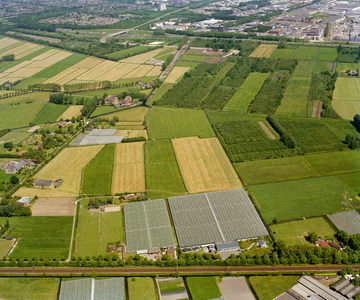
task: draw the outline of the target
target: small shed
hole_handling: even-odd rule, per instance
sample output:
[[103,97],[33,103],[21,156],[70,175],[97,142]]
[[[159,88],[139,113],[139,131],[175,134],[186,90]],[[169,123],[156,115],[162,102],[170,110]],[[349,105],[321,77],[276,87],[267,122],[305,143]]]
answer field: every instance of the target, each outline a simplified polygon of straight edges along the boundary
[[33,180],[33,185],[36,187],[42,187],[42,186],[46,187],[50,187],[52,185],[53,181],[51,180],[46,180],[35,178]]
[[161,249],[158,247],[153,247],[155,248],[150,248],[148,251],[148,253],[149,255],[160,254],[162,253]]
[[215,246],[216,250],[218,251],[233,250],[240,249],[240,248],[237,241],[232,241],[230,242],[216,243]]

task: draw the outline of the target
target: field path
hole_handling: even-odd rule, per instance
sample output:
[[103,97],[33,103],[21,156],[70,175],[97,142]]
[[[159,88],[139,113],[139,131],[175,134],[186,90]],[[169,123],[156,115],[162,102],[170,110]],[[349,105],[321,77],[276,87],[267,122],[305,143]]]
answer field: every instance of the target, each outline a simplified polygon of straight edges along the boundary
[[323,110],[323,101],[321,101],[318,108],[317,117],[320,118],[321,116],[321,114]]
[[269,129],[264,123],[263,121],[258,121],[258,123],[264,131],[268,136],[270,139],[275,140],[276,140],[276,138]]
[[318,101],[315,101],[313,105],[312,116],[314,118],[318,117],[317,116],[318,106],[319,105]]

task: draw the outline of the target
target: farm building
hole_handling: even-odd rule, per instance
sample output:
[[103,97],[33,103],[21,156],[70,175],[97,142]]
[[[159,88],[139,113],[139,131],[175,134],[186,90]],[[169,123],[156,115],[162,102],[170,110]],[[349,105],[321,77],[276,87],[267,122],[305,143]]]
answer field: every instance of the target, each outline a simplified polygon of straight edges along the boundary
[[257,243],[258,246],[262,248],[268,248],[268,246],[266,242],[262,239],[260,239]]
[[236,250],[240,249],[240,248],[237,241],[233,241],[231,242],[216,243],[215,246],[215,247],[217,251]]
[[181,248],[186,247],[228,242],[239,240],[268,236],[267,230],[244,189],[231,190],[190,195],[183,196],[169,197],[169,203],[170,211],[172,216],[178,241]]
[[332,223],[340,230],[344,230],[347,234],[351,235],[360,234],[360,215],[354,210],[350,211],[349,211],[332,214],[328,214],[327,216]]
[[22,198],[16,201],[15,203],[23,206],[29,205],[29,204],[33,199],[33,197],[22,197]]
[[349,299],[352,299],[356,294],[360,293],[360,287],[358,286],[355,287],[350,281],[349,279],[344,279],[332,287],[334,290],[341,294]]
[[52,185],[53,181],[51,180],[46,180],[35,178],[34,177],[33,182],[34,187],[50,187]]
[[304,276],[299,279],[297,284],[285,292],[274,299],[275,300],[316,300],[320,299],[335,300],[346,300],[347,298],[336,292],[331,290],[324,285],[309,276]]
[[2,167],[5,171],[6,173],[13,174],[17,173],[18,171],[27,165],[32,165],[34,164],[33,161],[29,160],[23,160],[23,159],[19,161],[12,161],[3,165]]
[[114,144],[121,143],[121,142],[124,137],[122,136],[114,136],[117,130],[115,129],[93,129],[95,130],[91,130],[88,134],[81,134],[71,142],[70,146],[84,146],[95,145]]
[[317,240],[319,241],[315,241],[315,245],[318,246],[325,248],[330,247],[330,245],[323,240]]

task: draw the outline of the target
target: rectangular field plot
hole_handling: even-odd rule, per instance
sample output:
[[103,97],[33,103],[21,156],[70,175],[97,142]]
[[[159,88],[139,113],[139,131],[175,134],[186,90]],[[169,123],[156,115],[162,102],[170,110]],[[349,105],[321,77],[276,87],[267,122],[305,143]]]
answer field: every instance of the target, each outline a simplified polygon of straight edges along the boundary
[[141,65],[137,68],[126,74],[123,78],[133,78],[142,77],[146,75],[153,67],[152,65]]
[[155,247],[166,247],[175,245],[173,237],[169,218],[166,207],[165,200],[160,199],[158,200],[146,201],[124,204],[125,227],[127,244],[127,248],[129,252],[149,249]]
[[295,53],[293,57],[293,59],[296,59],[300,61],[303,60],[315,60],[317,54],[319,50],[319,48],[317,47],[308,47],[300,46]]
[[332,214],[328,214],[327,216],[330,220],[339,230],[343,230],[344,231],[349,235],[351,235],[360,234],[360,215],[354,210],[351,211],[343,212]]
[[284,182],[255,185],[248,188],[253,200],[268,225],[276,218],[278,222],[318,216],[348,209],[343,205],[346,201],[343,196],[349,191],[339,179],[333,176],[324,177],[298,180]]
[[296,49],[297,48],[284,49],[280,49],[278,48],[272,53],[271,58],[289,59],[292,58],[293,55]]
[[353,100],[341,100],[335,99],[331,101],[331,105],[338,115],[344,119],[349,120],[353,120],[355,114],[360,114],[360,98],[359,101]]
[[233,189],[243,187],[236,173],[226,155],[217,138],[201,139],[194,137],[188,137],[190,138],[173,139],[172,142],[181,173],[187,189],[190,193],[194,193],[210,191]]
[[32,216],[73,216],[75,211],[75,198],[40,198],[31,206]]
[[266,229],[244,189],[233,190],[174,197],[169,198],[169,205],[174,224],[177,237],[180,247],[193,246],[219,242],[231,241],[243,239],[254,238],[261,236],[267,236],[268,233]]
[[177,83],[177,79],[179,78],[186,72],[191,68],[187,67],[174,67],[171,71],[169,75],[166,78],[164,82],[167,83]]
[[164,50],[162,49],[158,49],[137,55],[121,60],[120,61],[120,62],[124,62],[141,64],[146,62]]
[[83,107],[83,105],[71,105],[71,106],[67,108],[67,109],[58,119],[59,121],[62,117],[63,120],[69,120],[73,117],[77,117],[77,116],[81,115],[81,110]]
[[19,240],[10,257],[15,258],[47,258],[55,258],[60,259],[68,257],[72,227],[73,218],[72,216],[58,217],[60,216],[38,217],[20,217],[14,225],[14,229],[11,233],[12,237],[19,238]]
[[321,217],[317,218],[313,218],[302,220],[289,222],[278,224],[271,225],[270,228],[271,232],[276,232],[274,235],[277,240],[283,240],[286,244],[291,245],[312,245],[305,238],[312,232],[317,232],[318,236],[325,237],[334,236],[335,232],[328,222],[327,222]]
[[277,47],[277,45],[271,44],[261,44],[248,56],[250,57],[254,57],[267,58],[271,56],[271,55]]
[[7,256],[7,255],[11,249],[13,244],[13,241],[9,240],[1,239],[0,242],[0,256],[3,257]]
[[306,77],[310,75],[313,71],[315,63],[314,61],[299,61],[293,73],[293,77]]
[[336,61],[338,56],[337,48],[333,47],[321,47],[318,54],[317,59],[319,61]]
[[150,277],[129,277],[128,276],[127,281],[129,300],[137,300],[141,299],[152,300],[157,300],[158,298],[157,293],[154,282],[154,279]]
[[103,135],[102,135],[81,134],[78,137],[71,142],[70,146],[86,146],[97,145],[116,144],[121,143],[122,139],[124,138],[123,136]]
[[234,110],[238,111],[245,112],[252,101],[261,88],[265,80],[269,77],[269,73],[261,73],[255,72],[250,74],[242,85],[239,89],[225,106],[222,110]]
[[338,77],[337,81],[336,79],[334,94],[333,98],[335,99],[348,100],[360,100],[360,79],[358,78],[350,78]]
[[112,194],[130,192],[136,192],[145,191],[144,152],[144,143],[140,142],[132,143],[117,144],[115,148],[114,161],[113,173],[112,178]]
[[336,71],[341,72],[347,71],[347,70],[351,71],[353,70],[358,71],[359,66],[358,63],[346,63],[338,62],[336,65]]
[[318,61],[317,60],[314,73],[317,74],[315,73],[327,72],[325,71],[332,72],[333,70],[334,64],[335,64],[334,62]]
[[18,40],[13,39],[5,37],[0,40],[0,49],[4,49],[5,48],[11,46],[15,44],[20,43],[20,41]]

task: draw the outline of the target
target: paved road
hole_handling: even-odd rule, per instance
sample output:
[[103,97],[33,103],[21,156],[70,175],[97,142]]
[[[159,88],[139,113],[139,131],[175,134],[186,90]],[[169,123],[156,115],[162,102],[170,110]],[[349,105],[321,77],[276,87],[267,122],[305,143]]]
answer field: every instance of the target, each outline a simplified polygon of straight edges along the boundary
[[347,267],[352,267],[356,270],[360,270],[360,265],[336,265],[332,266],[286,266],[276,267],[272,266],[268,267],[209,267],[187,268],[182,267],[176,268],[125,268],[127,267],[119,268],[59,268],[57,269],[53,268],[49,269],[43,268],[37,268],[31,269],[31,267],[25,268],[0,268],[0,274],[21,274],[25,273],[42,274],[59,274],[82,273],[90,274],[91,272],[95,272],[98,274],[150,274],[148,275],[164,273],[166,274],[178,272],[180,274],[203,273],[201,274],[212,273],[225,273],[229,272],[234,273],[241,272],[239,273],[274,272],[301,272],[337,271]]

